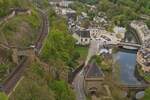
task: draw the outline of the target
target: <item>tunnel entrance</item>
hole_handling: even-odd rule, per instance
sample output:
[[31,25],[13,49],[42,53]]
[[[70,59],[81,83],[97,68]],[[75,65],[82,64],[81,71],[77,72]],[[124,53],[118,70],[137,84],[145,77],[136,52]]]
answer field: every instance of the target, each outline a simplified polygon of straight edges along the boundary
[[96,95],[97,91],[97,88],[94,87],[89,89],[89,94],[92,95]]

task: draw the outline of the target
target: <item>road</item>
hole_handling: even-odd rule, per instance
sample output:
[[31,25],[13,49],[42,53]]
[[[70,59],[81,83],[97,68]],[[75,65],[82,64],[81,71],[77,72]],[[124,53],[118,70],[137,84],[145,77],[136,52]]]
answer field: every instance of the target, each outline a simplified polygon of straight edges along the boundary
[[86,100],[86,98],[83,87],[83,82],[84,78],[83,73],[83,69],[76,77],[74,81],[73,80],[73,84],[76,95],[77,100]]
[[87,65],[91,57],[97,54],[98,52],[99,46],[98,48],[99,41],[95,40],[91,40],[91,42],[89,48],[88,55],[85,62],[85,67]]
[[73,84],[76,95],[77,100],[86,100],[86,96],[85,95],[84,90],[83,87],[84,89],[83,85],[84,75],[83,76],[84,67],[87,67],[85,66],[89,63],[88,62],[92,56],[96,54],[98,50],[98,41],[94,40],[91,40],[91,42],[89,48],[87,59],[86,58],[85,64],[83,68],[77,75],[74,80],[72,84]]

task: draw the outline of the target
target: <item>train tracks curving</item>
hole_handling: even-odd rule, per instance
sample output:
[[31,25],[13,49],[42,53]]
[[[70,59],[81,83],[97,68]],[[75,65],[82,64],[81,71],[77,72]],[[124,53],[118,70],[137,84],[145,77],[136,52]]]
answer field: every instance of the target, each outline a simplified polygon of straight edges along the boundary
[[[17,83],[20,79],[21,78],[24,71],[27,65],[26,64],[26,63],[28,59],[27,57],[23,57],[21,62],[17,66],[8,76],[6,80],[4,81],[0,87],[0,89],[8,95],[12,92]],[[42,11],[39,11],[40,14],[42,19],[42,23],[41,28],[39,33],[40,33],[34,45],[35,47],[36,53],[39,53],[41,48],[42,48],[42,45],[44,40],[48,33],[49,25],[48,17],[47,14]]]
[[48,17],[46,13],[42,12],[40,12],[40,14],[43,19],[42,23],[42,27],[40,31],[41,31],[37,39],[35,44],[35,48],[37,51],[38,52],[39,52],[42,46],[43,41],[47,35],[48,34],[48,30],[49,26]]

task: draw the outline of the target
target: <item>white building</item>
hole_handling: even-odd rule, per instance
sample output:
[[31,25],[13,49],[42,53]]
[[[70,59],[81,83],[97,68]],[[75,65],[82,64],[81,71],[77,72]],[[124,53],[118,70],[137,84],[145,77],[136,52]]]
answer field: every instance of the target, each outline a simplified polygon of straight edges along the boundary
[[71,9],[72,8],[64,8],[56,7],[55,11],[56,11],[57,14],[65,16],[69,13],[74,13],[75,15],[76,11]]
[[77,32],[73,34],[73,37],[77,40],[76,44],[83,45],[88,45],[89,44],[91,39],[90,36],[90,32],[86,30],[81,30],[77,31]]
[[113,30],[115,34],[115,35],[119,35],[120,37],[120,39],[124,39],[126,30],[126,28],[122,27],[115,26]]
[[102,33],[102,29],[98,28],[90,28],[86,29],[90,32],[90,36],[93,38],[95,38]]
[[75,3],[72,1],[60,0],[55,0],[51,1],[48,3],[54,6],[67,7],[69,7],[69,5]]

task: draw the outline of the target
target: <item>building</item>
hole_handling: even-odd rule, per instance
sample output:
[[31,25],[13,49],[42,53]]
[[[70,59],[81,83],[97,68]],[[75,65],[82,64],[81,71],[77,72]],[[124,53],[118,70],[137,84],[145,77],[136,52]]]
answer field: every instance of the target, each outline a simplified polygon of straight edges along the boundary
[[130,27],[134,29],[136,32],[139,38],[142,43],[143,44],[145,43],[143,42],[150,38],[150,33],[149,35],[150,31],[147,25],[142,21],[133,21],[132,23],[131,21]]
[[78,30],[77,32],[73,34],[73,37],[77,40],[76,43],[76,44],[81,45],[89,45],[90,43],[91,37],[90,36],[90,32],[87,30]]
[[64,7],[69,7],[69,5],[75,3],[72,1],[67,1],[65,0],[61,2],[60,1],[59,6]]
[[64,8],[58,7],[54,7],[54,9],[56,13],[56,14],[60,15],[67,16],[67,14],[72,14],[73,15],[74,14],[75,16],[76,12],[77,11],[70,9],[72,8]]
[[116,36],[118,35],[121,36],[117,38],[123,39],[125,38],[125,36],[126,28],[122,27],[115,26],[113,29],[114,32]]
[[77,11],[70,9],[72,8],[60,8],[62,16],[63,15],[68,15],[66,14],[71,13],[75,14],[76,12]]
[[104,75],[100,68],[98,66],[95,61],[91,61],[91,63],[90,63],[85,67],[84,74],[84,89],[86,94],[88,95],[92,95],[93,94],[98,95],[99,94],[102,89],[103,91],[103,85]]
[[86,29],[90,32],[90,36],[94,38],[95,38],[99,35],[103,33],[102,32],[103,30],[99,28],[89,27],[91,28]]
[[145,72],[150,72],[150,31],[147,25],[142,21],[133,21],[133,23],[132,21],[130,25],[131,27],[132,28],[133,28],[137,34],[139,38],[142,43],[142,48],[138,51],[137,56],[137,62],[140,66],[142,71],[143,70]]
[[68,12],[67,15],[66,13],[67,19],[71,19],[75,21],[77,17],[77,15],[75,11],[71,11],[73,12]]
[[52,0],[48,3],[54,6],[65,7],[69,7],[70,4],[73,4],[73,1],[61,0]]
[[137,62],[140,66],[143,71],[146,72],[150,72],[150,49],[146,48],[144,49],[142,49],[138,51],[137,56]]

